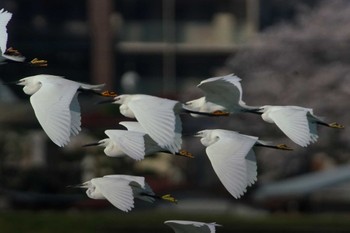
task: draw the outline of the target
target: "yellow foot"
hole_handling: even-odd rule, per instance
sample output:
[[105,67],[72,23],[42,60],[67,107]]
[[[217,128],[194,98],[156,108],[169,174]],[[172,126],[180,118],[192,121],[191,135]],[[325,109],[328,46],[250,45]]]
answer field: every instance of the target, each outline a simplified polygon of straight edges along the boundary
[[278,149],[285,150],[293,150],[293,149],[285,144],[280,144],[276,145],[277,150]]
[[167,195],[163,195],[161,198],[164,200],[177,204],[178,201],[173,197],[169,194],[165,194]]
[[30,63],[30,64],[35,66],[44,67],[48,66],[47,61],[48,60],[41,60],[37,58],[35,58],[31,60]]
[[335,122],[329,124],[328,123],[329,127],[334,128],[342,129],[346,127],[342,125]]
[[213,115],[218,116],[229,116],[229,112],[226,112],[219,110],[212,112]]
[[190,158],[194,158],[194,156],[192,155],[193,154],[185,150],[181,149],[180,151],[179,149],[179,154],[180,156],[184,156]]
[[7,49],[5,53],[5,54],[15,56],[21,56],[21,53],[17,50],[11,47]]
[[110,97],[116,97],[117,95],[117,93],[113,91],[105,91],[99,94],[103,95],[101,96]]

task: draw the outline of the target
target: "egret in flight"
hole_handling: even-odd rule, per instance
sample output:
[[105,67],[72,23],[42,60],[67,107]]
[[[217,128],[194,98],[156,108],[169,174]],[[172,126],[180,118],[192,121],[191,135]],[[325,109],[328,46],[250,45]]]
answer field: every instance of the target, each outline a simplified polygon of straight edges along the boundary
[[236,199],[241,197],[246,191],[247,186],[253,185],[257,179],[257,166],[255,154],[253,150],[253,146],[261,146],[284,150],[292,150],[287,146],[283,144],[275,146],[267,142],[259,140],[257,137],[246,135],[233,131],[218,129],[209,129],[200,131],[194,136],[201,137],[200,141],[206,148],[206,153],[210,161],[215,172],[222,183],[229,193]]
[[206,112],[210,115],[227,116],[234,113],[245,112],[260,114],[263,120],[267,122],[276,124],[282,132],[294,142],[302,147],[306,147],[311,143],[316,142],[318,137],[317,130],[317,125],[322,125],[334,128],[343,128],[345,127],[335,122],[331,123],[326,122],[314,114],[312,109],[296,106],[274,106],[270,105],[260,106],[248,106],[242,99],[242,88],[240,83],[240,79],[236,76],[231,74],[231,75],[210,78],[202,81],[198,86],[200,88],[204,91],[204,97],[187,102],[184,107],[190,111]]
[[43,74],[23,78],[16,82],[17,85],[24,86],[23,90],[27,95],[31,95],[30,101],[38,120],[43,129],[50,139],[57,145],[61,147],[65,145],[70,141],[70,137],[78,134],[81,129],[81,121],[80,108],[77,96],[79,92],[89,92],[104,96],[113,96],[114,93],[106,92],[98,92],[105,85],[90,85],[69,80],[59,76]]
[[127,175],[109,175],[93,179],[75,187],[86,188],[86,192],[87,196],[93,199],[106,199],[113,205],[117,208],[125,212],[127,212],[134,208],[134,198],[136,198],[148,202],[153,203],[157,199],[162,199],[170,202],[177,203],[177,200],[169,194],[161,196],[157,196],[152,190],[150,186],[146,183],[144,177]]
[[279,129],[288,137],[294,142],[299,145],[303,147],[307,147],[308,145],[317,141],[318,137],[317,125],[321,125],[333,128],[341,129],[345,127],[344,126],[335,122],[331,123],[326,122],[319,117],[313,114],[313,109],[296,106],[274,106],[266,105],[261,107],[257,110],[252,111],[259,114],[260,114],[263,120],[267,122],[276,124]]
[[216,222],[208,223],[195,221],[179,220],[168,220],[163,223],[167,225],[173,229],[175,233],[215,233],[216,231],[216,227],[221,225],[214,223]]
[[[231,114],[240,112],[244,112],[251,109],[256,109],[253,107],[247,106],[242,99],[242,88],[240,83],[241,79],[235,75],[231,74],[226,76],[214,77],[201,81],[197,86],[204,92],[204,96],[194,100],[189,101],[184,104],[184,109],[190,112],[195,112],[190,115],[197,117],[206,114],[210,115],[227,116]],[[201,113],[200,115],[197,113]]]
[[[7,60],[10,61],[19,62],[23,62],[25,61],[25,57],[17,50],[11,47],[7,48],[8,35],[7,30],[7,25],[10,20],[12,17],[12,13],[9,12],[1,8],[0,13],[0,64]],[[31,65],[42,66],[47,66],[47,62],[48,61],[35,58],[29,62]]]
[[182,105],[180,102],[172,100],[143,94],[125,94],[116,96],[113,100],[103,101],[104,102],[110,102],[114,104],[119,104],[120,113],[125,116],[131,118],[135,118],[140,124],[145,131],[158,145],[174,154],[181,149],[182,139],[181,140],[182,130],[182,123],[179,115],[182,109]]
[[[115,157],[119,157],[127,155],[133,159],[138,160],[144,159],[144,156],[154,154],[158,152],[164,152],[171,153],[158,145],[145,131],[142,127],[139,122],[125,121],[118,124],[125,126],[128,130],[106,130],[105,133],[108,137],[97,142],[84,145],[84,147],[89,146],[100,146],[105,147],[104,152],[108,156]],[[180,150],[174,154],[188,157],[193,158],[192,154],[184,150]],[[181,136],[179,133],[176,140],[181,140]]]

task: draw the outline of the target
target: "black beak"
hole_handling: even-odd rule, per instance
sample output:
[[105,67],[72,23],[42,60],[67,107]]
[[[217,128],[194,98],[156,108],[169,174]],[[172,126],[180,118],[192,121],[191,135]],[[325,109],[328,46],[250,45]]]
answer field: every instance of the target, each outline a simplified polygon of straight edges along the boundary
[[114,102],[115,101],[114,98],[112,99],[110,99],[97,102],[96,104],[109,104]]
[[97,146],[101,144],[100,142],[93,142],[95,143],[91,143],[83,145],[82,147],[88,147],[93,146]]
[[246,112],[255,114],[262,115],[263,111],[262,113],[262,108],[249,108],[251,109],[248,108],[244,110]]
[[20,81],[14,81],[12,82],[6,82],[0,83],[3,85],[19,85],[20,83]]

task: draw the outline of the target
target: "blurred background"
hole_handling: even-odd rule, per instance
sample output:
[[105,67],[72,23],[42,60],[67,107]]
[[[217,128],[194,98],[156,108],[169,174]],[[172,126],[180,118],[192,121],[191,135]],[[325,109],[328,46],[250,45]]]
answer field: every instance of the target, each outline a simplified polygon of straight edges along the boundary
[[[259,116],[242,114],[219,118],[194,118],[183,114],[184,148],[194,154],[195,160],[157,153],[138,163],[127,158],[110,158],[104,155],[102,148],[81,148],[85,144],[105,138],[104,130],[118,128],[118,122],[124,120],[117,106],[100,106],[95,104],[100,98],[80,95],[82,114],[82,131],[67,147],[59,148],[48,139],[35,118],[29,99],[18,86],[0,86],[0,232],[129,232],[172,232],[161,222],[173,218],[198,221],[217,222],[225,226],[216,232],[271,232],[283,230],[289,232],[348,232],[350,228],[347,217],[350,212],[350,181],[349,148],[350,136],[347,129],[339,130],[319,127],[319,141],[304,149],[290,141],[276,127],[261,120]],[[281,0],[203,0],[199,1],[167,0],[74,0],[39,0],[35,1],[1,0],[0,7],[14,14],[7,27],[9,35],[8,45],[17,49],[29,59],[36,57],[48,60],[48,67],[33,67],[23,64],[9,63],[0,66],[0,78],[2,82],[14,81],[27,76],[38,74],[60,75],[72,80],[95,84],[106,83],[108,88],[119,93],[144,93],[186,102],[202,95],[196,86],[202,79],[234,73],[242,79],[243,99],[248,105],[296,105],[313,108],[316,115],[323,116],[328,122],[336,121],[347,126],[350,118],[348,99],[350,95],[350,2],[339,0],[330,1],[312,0],[285,1]],[[258,180],[241,199],[235,200],[224,188],[214,172],[198,138],[191,137],[196,131],[209,128],[222,128],[236,131],[293,147],[295,151],[287,152],[261,148],[255,148],[258,163]],[[134,211],[126,215],[106,202],[88,199],[83,191],[66,187],[108,174],[131,174],[144,176],[155,192],[160,194],[171,193],[180,201],[177,205],[159,202],[154,205],[137,202]]]

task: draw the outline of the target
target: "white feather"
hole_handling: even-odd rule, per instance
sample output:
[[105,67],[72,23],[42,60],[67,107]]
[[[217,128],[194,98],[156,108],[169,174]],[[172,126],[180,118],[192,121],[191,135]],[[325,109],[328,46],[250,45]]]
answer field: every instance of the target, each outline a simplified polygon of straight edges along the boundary
[[311,142],[316,140],[318,138],[312,137],[311,138],[309,124],[307,117],[307,114],[310,109],[294,106],[268,106],[266,111],[262,114],[263,119],[268,122],[274,122],[280,129],[283,132],[293,141],[300,146],[305,147],[311,143]]
[[222,183],[234,198],[239,198],[246,191],[246,187],[252,183],[254,171],[248,170],[248,169],[256,169],[251,166],[247,167],[246,156],[257,140],[257,138],[243,135],[233,131],[223,130],[215,129],[217,130],[205,130],[206,132],[203,137],[209,137],[207,146],[206,151],[214,170]]
[[4,10],[5,9],[1,9],[0,12],[0,44],[1,54],[3,54],[6,52],[7,48],[8,33],[7,32],[7,25],[10,20],[12,17],[12,13],[9,12]]
[[172,153],[178,152],[181,147],[182,140],[181,137],[181,129],[182,131],[181,121],[177,111],[181,106],[179,102],[167,99],[152,96],[144,95],[133,95],[131,100],[126,104],[128,108],[132,111],[135,117],[142,127],[153,140],[158,143],[160,147],[168,149]]
[[[36,116],[40,124],[45,132],[52,141],[59,146],[65,146],[70,140],[70,136],[77,135],[81,129],[80,124],[81,126],[80,106],[77,97],[77,91],[82,85],[87,86],[86,84],[82,84],[74,81],[68,80],[58,76],[42,74],[44,75],[40,75],[32,76],[19,80],[18,85],[24,85],[23,89],[26,94],[31,95],[30,100]],[[89,87],[93,88],[96,87],[92,85]]]

